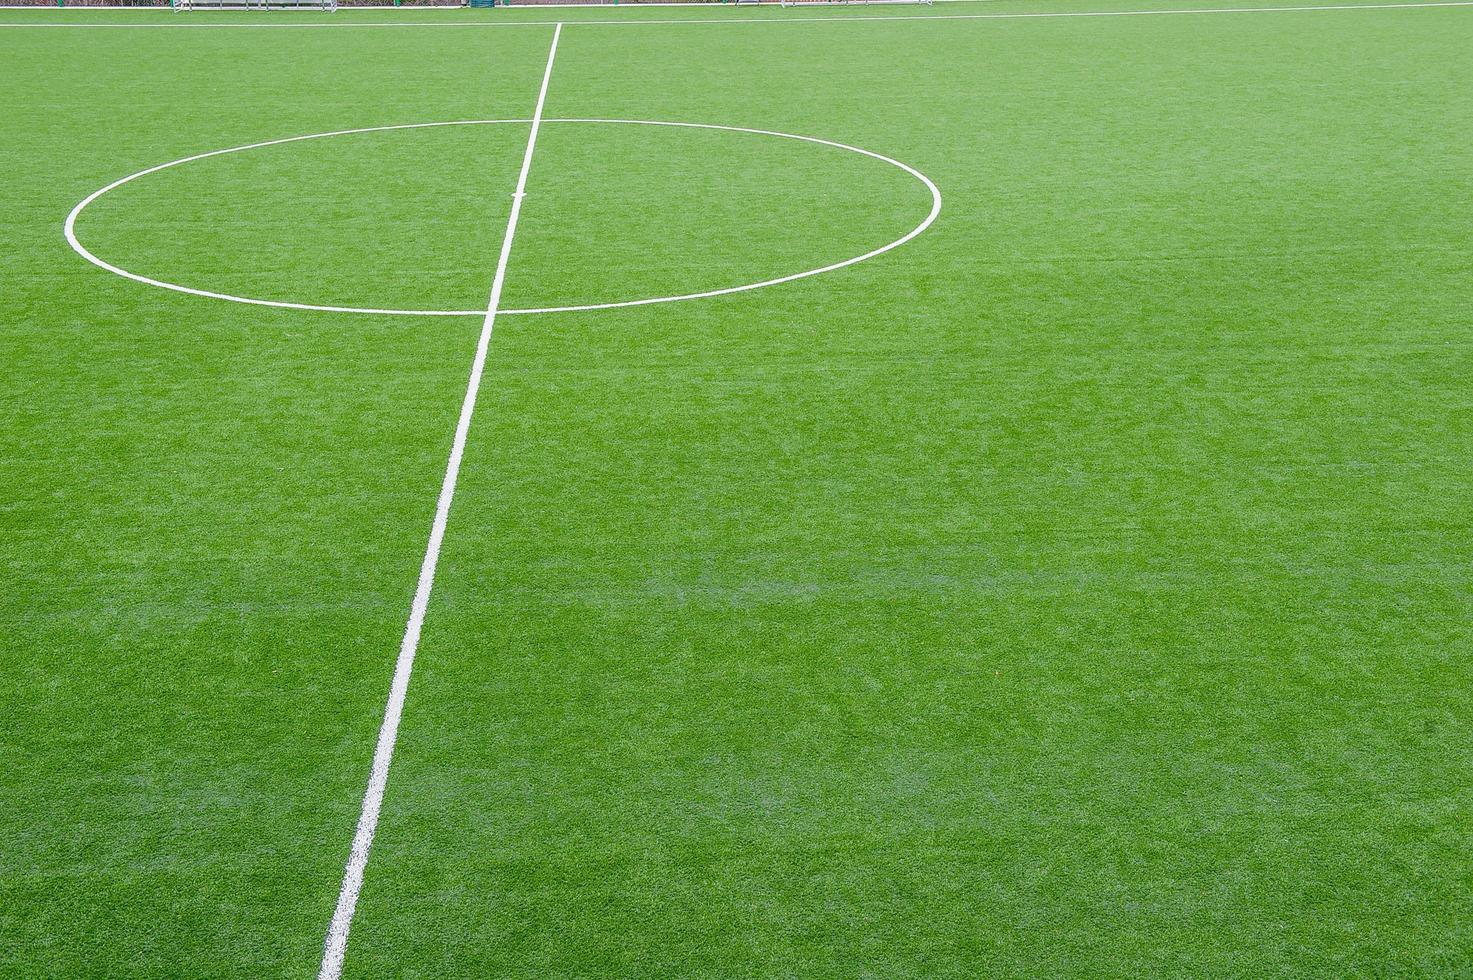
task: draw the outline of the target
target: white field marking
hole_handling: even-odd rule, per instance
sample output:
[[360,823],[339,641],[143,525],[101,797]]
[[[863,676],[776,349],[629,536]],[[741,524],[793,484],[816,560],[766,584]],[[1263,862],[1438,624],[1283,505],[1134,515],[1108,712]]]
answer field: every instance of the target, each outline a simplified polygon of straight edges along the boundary
[[[632,26],[730,24],[850,23],[870,21],[934,21],[1038,19],[1295,12],[1470,7],[1473,0],[1432,0],[1425,2],[1302,5],[1266,7],[1234,7],[1137,10],[1019,12],[1015,13],[854,16],[786,17],[781,15],[745,18],[694,17],[673,19],[577,20],[578,26]],[[377,23],[352,21],[301,23],[262,22],[256,23],[170,23],[136,24],[116,23],[0,22],[0,28],[117,29],[246,29],[506,27],[554,26],[558,21],[482,20],[441,22],[402,21]]]
[[[827,265],[753,283],[684,294],[611,302],[499,310],[500,315],[587,311],[699,299],[754,290],[826,273],[873,258],[909,242],[930,227],[941,211],[942,197],[935,183],[919,170],[892,157],[851,145],[815,137],[751,128],[687,122],[593,118],[546,118],[542,123],[637,125],[725,131],[789,139],[848,151],[887,163],[911,175],[926,187],[932,198],[931,210],[919,224],[897,239],[858,255]],[[116,181],[84,198],[70,213],[63,227],[69,244],[81,256],[101,268],[137,282],[182,293],[254,305],[313,311],[386,315],[484,317],[484,310],[421,310],[320,305],[239,296],[185,286],[139,275],[101,259],[81,244],[75,232],[75,222],[85,208],[106,193],[133,180],[169,168],[209,157],[287,143],[344,135],[391,130],[527,122],[523,120],[465,120],[452,122],[400,125],[347,130],[266,141],[199,154],[146,169]]]
[[787,138],[850,151],[891,164],[918,179],[932,195],[932,206],[926,217],[915,227],[899,238],[862,254],[821,267],[744,285],[670,296],[615,302],[521,309],[507,312],[532,313],[574,312],[628,307],[707,298],[759,289],[829,272],[865,261],[905,244],[924,232],[937,219],[942,207],[942,197],[936,184],[922,172],[896,159],[868,150],[834,141],[761,129],[681,122],[640,121],[590,118],[564,118],[550,121],[574,123],[615,124],[629,122],[644,125],[720,130]]
[[[152,11],[156,13],[171,8],[159,7],[122,6],[113,3],[66,9],[124,11],[145,15]],[[538,10],[561,9],[584,9],[604,5],[596,0],[572,2],[535,3]],[[423,6],[411,2],[410,7],[417,13],[437,14],[443,11],[446,16],[462,14],[459,6]],[[690,8],[693,0],[638,0],[640,8],[663,7]],[[915,4],[918,0],[845,0],[865,6],[878,6]],[[355,4],[351,8],[352,12],[367,11],[394,11],[402,9],[391,4]],[[51,10],[55,7],[39,7],[34,4],[12,4],[0,3],[0,11]],[[743,5],[782,6],[784,0],[742,0]],[[324,13],[320,8],[277,8],[283,13]],[[978,4],[1002,2],[1000,0],[932,0],[932,2]],[[804,3],[831,3],[833,0],[797,0]],[[545,25],[553,22],[529,22]],[[205,12],[205,7],[195,12]]]
[[412,605],[398,656],[359,819],[336,906],[325,940],[318,980],[338,980],[342,970],[349,933],[375,833],[414,660],[433,585],[434,577],[501,297],[511,250],[540,126],[562,24],[555,27],[494,276],[462,407],[460,412]]
[[64,234],[72,249],[93,264],[117,275],[140,283],[187,294],[248,304],[280,308],[332,312],[427,316],[485,316],[485,310],[458,311],[386,309],[308,304],[245,297],[198,289],[143,276],[118,267],[97,256],[80,243],[75,232],[76,221],[84,209],[103,195],[134,180],[174,167],[212,157],[266,147],[322,138],[401,129],[416,129],[452,126],[523,123],[529,120],[467,120],[372,127],[336,131],[270,140],[197,154],[145,169],[121,178],[90,194],[75,206],[64,221]]

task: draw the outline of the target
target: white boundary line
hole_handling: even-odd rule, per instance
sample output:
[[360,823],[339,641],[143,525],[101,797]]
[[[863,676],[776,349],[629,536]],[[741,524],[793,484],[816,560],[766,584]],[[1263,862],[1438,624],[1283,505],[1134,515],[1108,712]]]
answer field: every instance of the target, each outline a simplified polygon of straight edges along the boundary
[[[574,20],[569,22],[584,26],[626,26],[733,24],[848,23],[882,21],[955,21],[1224,14],[1471,7],[1473,0],[1431,0],[1427,2],[1303,5],[1267,7],[1182,8],[1149,10],[1054,11],[982,14],[934,14],[863,16],[786,17],[781,15],[743,18],[694,17],[677,19]],[[69,29],[253,29],[495,27],[554,26],[562,21],[498,20],[435,22],[411,21],[386,22],[250,23],[159,23],[155,24],[42,22],[38,23],[0,22],[0,28]]]
[[[835,141],[763,129],[685,122],[599,118],[548,118],[541,122],[580,124],[638,125],[725,131],[790,139],[844,150],[885,162],[913,176],[927,188],[933,201],[928,216],[903,236],[862,254],[821,267],[748,284],[677,295],[600,303],[500,310],[501,315],[588,311],[708,298],[767,287],[834,271],[875,257],[909,242],[930,227],[943,207],[940,191],[932,180],[914,167],[883,154]],[[451,122],[411,124],[346,130],[272,140],[198,154],[136,172],[93,192],[75,206],[64,222],[64,235],[74,251],[98,267],[133,281],[186,294],[253,305],[313,311],[386,315],[484,317],[483,310],[418,310],[320,305],[245,297],[189,287],[136,274],[101,259],[80,243],[75,230],[76,221],[86,207],[107,193],[131,181],[176,166],[219,155],[313,139],[370,132],[455,126],[519,123],[528,120],[464,120]]]
[[[458,15],[462,13],[462,5],[421,3],[412,1],[398,7],[390,3],[364,4],[356,3],[338,8],[342,12],[407,10],[433,15],[440,12]],[[518,3],[518,9],[533,7],[540,11],[550,9],[595,9],[614,5],[607,0],[587,0],[583,2],[563,2]],[[68,11],[121,11],[142,14],[172,10],[168,7],[130,6],[109,3],[63,8]],[[701,0],[631,0],[631,4],[641,9],[654,7],[689,8],[702,6]],[[914,5],[919,0],[843,0],[843,2],[863,6]],[[0,3],[0,11],[56,10],[55,5]],[[781,6],[784,0],[741,0],[742,6]],[[276,9],[273,13],[324,13],[321,9],[292,7]],[[1002,2],[1000,0],[931,0],[931,2],[976,4]],[[797,2],[818,5],[834,4],[835,0],[797,0]],[[206,8],[200,8],[197,12],[206,12]],[[581,23],[576,20],[562,23]],[[243,11],[216,11],[221,12],[247,12]]]
[[460,412],[423,562],[393,677],[361,811],[337,903],[325,940],[319,980],[338,980],[342,970],[349,933],[375,833],[417,648],[433,585],[434,577],[501,297],[514,236],[523,200],[562,26],[559,22],[555,27],[526,146],[462,407]]

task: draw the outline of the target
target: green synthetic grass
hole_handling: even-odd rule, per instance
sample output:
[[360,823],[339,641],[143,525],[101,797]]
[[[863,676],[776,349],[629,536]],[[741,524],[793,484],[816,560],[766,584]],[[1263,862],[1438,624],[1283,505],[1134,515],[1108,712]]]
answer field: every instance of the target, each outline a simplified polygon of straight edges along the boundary
[[[841,17],[1109,9],[1011,1],[923,8],[342,12],[332,22],[472,21],[429,30],[0,30],[0,783],[0,974],[8,976],[311,976],[318,966],[480,322],[474,318],[381,318],[248,307],[153,289],[88,266],[62,240],[63,217],[88,192],[133,171],[207,150],[332,129],[531,115],[554,19],[566,19],[546,115],[707,122],[816,136],[884,152],[929,174],[946,198],[938,223],[900,250],[822,277],[699,302],[498,320],[348,957],[347,976],[1452,976],[1473,973],[1473,492],[1473,11],[1462,8],[833,24]],[[484,305],[528,127],[514,124],[346,136],[218,158],[137,181],[87,211],[78,231],[108,261],[187,285],[306,302]],[[829,263],[904,233],[928,208],[920,185],[880,163],[815,147],[722,133],[549,123],[541,132],[506,284],[508,307],[710,289]],[[0,11],[2,22],[240,23],[240,15]]]

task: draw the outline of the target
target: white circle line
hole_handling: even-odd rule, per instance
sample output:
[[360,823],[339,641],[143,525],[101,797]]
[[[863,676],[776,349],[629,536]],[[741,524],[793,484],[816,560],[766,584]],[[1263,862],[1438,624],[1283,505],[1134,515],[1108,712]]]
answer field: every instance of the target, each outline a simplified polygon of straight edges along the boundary
[[461,121],[395,125],[343,130],[270,140],[197,154],[145,169],[121,178],[90,194],[75,206],[68,215],[64,224],[64,233],[72,249],[93,264],[117,275],[140,283],[187,294],[241,303],[279,308],[332,312],[432,316],[484,316],[484,310],[466,311],[385,309],[307,304],[246,297],[198,289],[155,279],[125,270],[98,257],[80,243],[75,232],[75,223],[82,211],[101,196],[136,179],[170,168],[212,157],[259,148],[327,137],[393,130],[522,122],[530,125],[530,120],[467,120]]
[[[139,178],[191,162],[232,153],[314,139],[375,132],[456,126],[530,123],[530,119],[489,119],[407,124],[349,129],[269,140],[197,154],[141,170],[117,180],[89,194],[72,209],[64,223],[64,234],[71,248],[90,263],[121,277],[159,288],[196,296],[267,307],[327,312],[414,316],[484,317],[484,310],[421,310],[325,305],[261,299],[199,289],[144,276],[105,261],[81,244],[75,232],[75,222],[84,209],[105,194]],[[642,125],[715,130],[777,137],[828,146],[867,156],[895,166],[919,180],[931,194],[932,206],[926,217],[905,235],[870,251],[829,265],[757,282],[711,290],[669,296],[601,303],[499,310],[502,315],[592,311],[707,298],[759,289],[833,271],[873,258],[909,242],[930,227],[941,211],[942,199],[938,187],[929,177],[907,164],[883,154],[831,140],[761,129],[689,122],[597,118],[547,118],[543,123],[561,123]]]
[[546,121],[605,124],[634,123],[642,125],[679,127],[730,131],[792,139],[847,150],[888,163],[912,175],[924,184],[932,195],[932,207],[924,220],[904,236],[863,254],[821,267],[745,285],[672,296],[618,302],[509,310],[504,313],[539,313],[570,312],[628,307],[706,298],[736,293],[780,284],[832,271],[867,260],[905,244],[925,231],[941,213],[942,199],[939,189],[932,180],[918,170],[898,160],[869,150],[830,140],[760,129],[695,123],[587,118],[565,118]]

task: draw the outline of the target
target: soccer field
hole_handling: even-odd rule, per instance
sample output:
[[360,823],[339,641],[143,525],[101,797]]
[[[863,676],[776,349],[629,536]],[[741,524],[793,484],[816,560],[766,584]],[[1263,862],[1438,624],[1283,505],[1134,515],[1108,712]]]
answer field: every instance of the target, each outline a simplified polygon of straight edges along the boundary
[[1004,0],[919,6],[420,9],[261,13],[0,9],[0,977],[497,977],[1470,976],[1473,958],[1473,3],[1243,3],[1197,12],[1178,0]]

